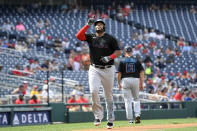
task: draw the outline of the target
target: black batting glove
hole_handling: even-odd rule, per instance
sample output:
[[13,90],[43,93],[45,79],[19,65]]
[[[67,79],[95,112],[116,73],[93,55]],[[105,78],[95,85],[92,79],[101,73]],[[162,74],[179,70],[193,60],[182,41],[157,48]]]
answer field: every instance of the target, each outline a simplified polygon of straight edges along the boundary
[[89,18],[88,21],[87,25],[88,24],[90,26],[94,24],[95,20],[94,18]]
[[107,63],[111,60],[112,60],[110,56],[107,56],[103,57],[100,59],[103,63]]

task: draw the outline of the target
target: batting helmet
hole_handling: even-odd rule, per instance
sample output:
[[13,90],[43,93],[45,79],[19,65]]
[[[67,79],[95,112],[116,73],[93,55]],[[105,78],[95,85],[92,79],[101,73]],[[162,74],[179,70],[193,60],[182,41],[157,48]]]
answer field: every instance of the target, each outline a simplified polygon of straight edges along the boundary
[[127,52],[132,52],[132,47],[130,46],[125,46],[124,51]]
[[105,27],[105,24],[103,20],[101,19],[97,19],[99,20],[95,21],[94,25],[95,27],[97,23],[102,23]]

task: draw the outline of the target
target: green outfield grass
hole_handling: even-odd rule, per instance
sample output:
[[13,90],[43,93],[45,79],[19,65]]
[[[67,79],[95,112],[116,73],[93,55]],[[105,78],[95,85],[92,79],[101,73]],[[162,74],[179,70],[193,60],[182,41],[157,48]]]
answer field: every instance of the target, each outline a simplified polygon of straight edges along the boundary
[[[2,127],[1,126],[0,131],[68,131],[84,129],[106,128],[106,122],[104,121],[99,127],[95,127],[93,124],[93,122],[83,123],[79,123],[63,124],[59,124],[45,125],[27,126],[9,127]],[[166,124],[173,124],[190,123],[197,123],[197,118],[187,118],[183,119],[166,119],[148,120],[142,120],[142,123],[138,125],[134,125],[137,126],[149,125]],[[197,127],[187,127],[189,128],[173,129],[166,129],[165,131],[197,131]],[[116,127],[125,127],[130,126],[128,123],[128,121],[115,121],[114,125],[114,129]],[[156,131],[163,131],[165,130],[153,130]]]

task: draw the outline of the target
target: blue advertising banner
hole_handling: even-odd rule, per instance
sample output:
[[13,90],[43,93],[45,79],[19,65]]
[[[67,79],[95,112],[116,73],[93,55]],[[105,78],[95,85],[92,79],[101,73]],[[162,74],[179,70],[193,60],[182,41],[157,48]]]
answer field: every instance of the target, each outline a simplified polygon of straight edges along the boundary
[[50,117],[50,111],[27,111],[23,112],[19,111],[21,112],[14,112],[13,119],[13,125],[28,125],[43,124],[49,124],[51,122]]
[[10,113],[8,112],[0,112],[0,126],[3,126],[11,124],[10,123]]

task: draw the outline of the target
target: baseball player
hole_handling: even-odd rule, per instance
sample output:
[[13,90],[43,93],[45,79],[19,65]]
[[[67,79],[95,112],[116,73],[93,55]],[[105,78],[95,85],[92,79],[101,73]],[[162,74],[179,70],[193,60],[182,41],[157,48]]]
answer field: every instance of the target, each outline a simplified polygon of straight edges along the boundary
[[136,124],[140,123],[140,116],[141,112],[140,107],[139,93],[139,89],[142,90],[143,90],[144,75],[144,69],[142,65],[137,59],[132,56],[132,47],[128,46],[126,46],[124,50],[124,53],[125,57],[121,59],[120,63],[118,67],[118,71],[117,76],[119,90],[123,88],[123,92],[125,104],[126,112],[127,119],[128,119],[130,124],[134,123],[133,122],[133,117],[132,100],[134,104],[135,121]]
[[[105,22],[100,19],[95,22],[94,18],[90,18],[87,23],[76,35],[77,38],[82,41],[87,41],[89,46],[90,52],[90,58],[91,64],[89,70],[89,84],[90,90],[92,97],[92,110],[94,114],[95,119],[94,124],[96,126],[100,125],[103,118],[103,110],[102,106],[100,102],[99,91],[101,84],[103,85],[106,100],[107,116],[107,128],[110,129],[113,127],[113,122],[115,119],[113,107],[113,99],[112,92],[113,90],[115,70],[114,61],[115,58],[121,55],[121,51],[117,41],[115,38],[105,32]],[[94,34],[87,34],[85,33],[88,29],[93,23],[95,28],[96,33]]]

